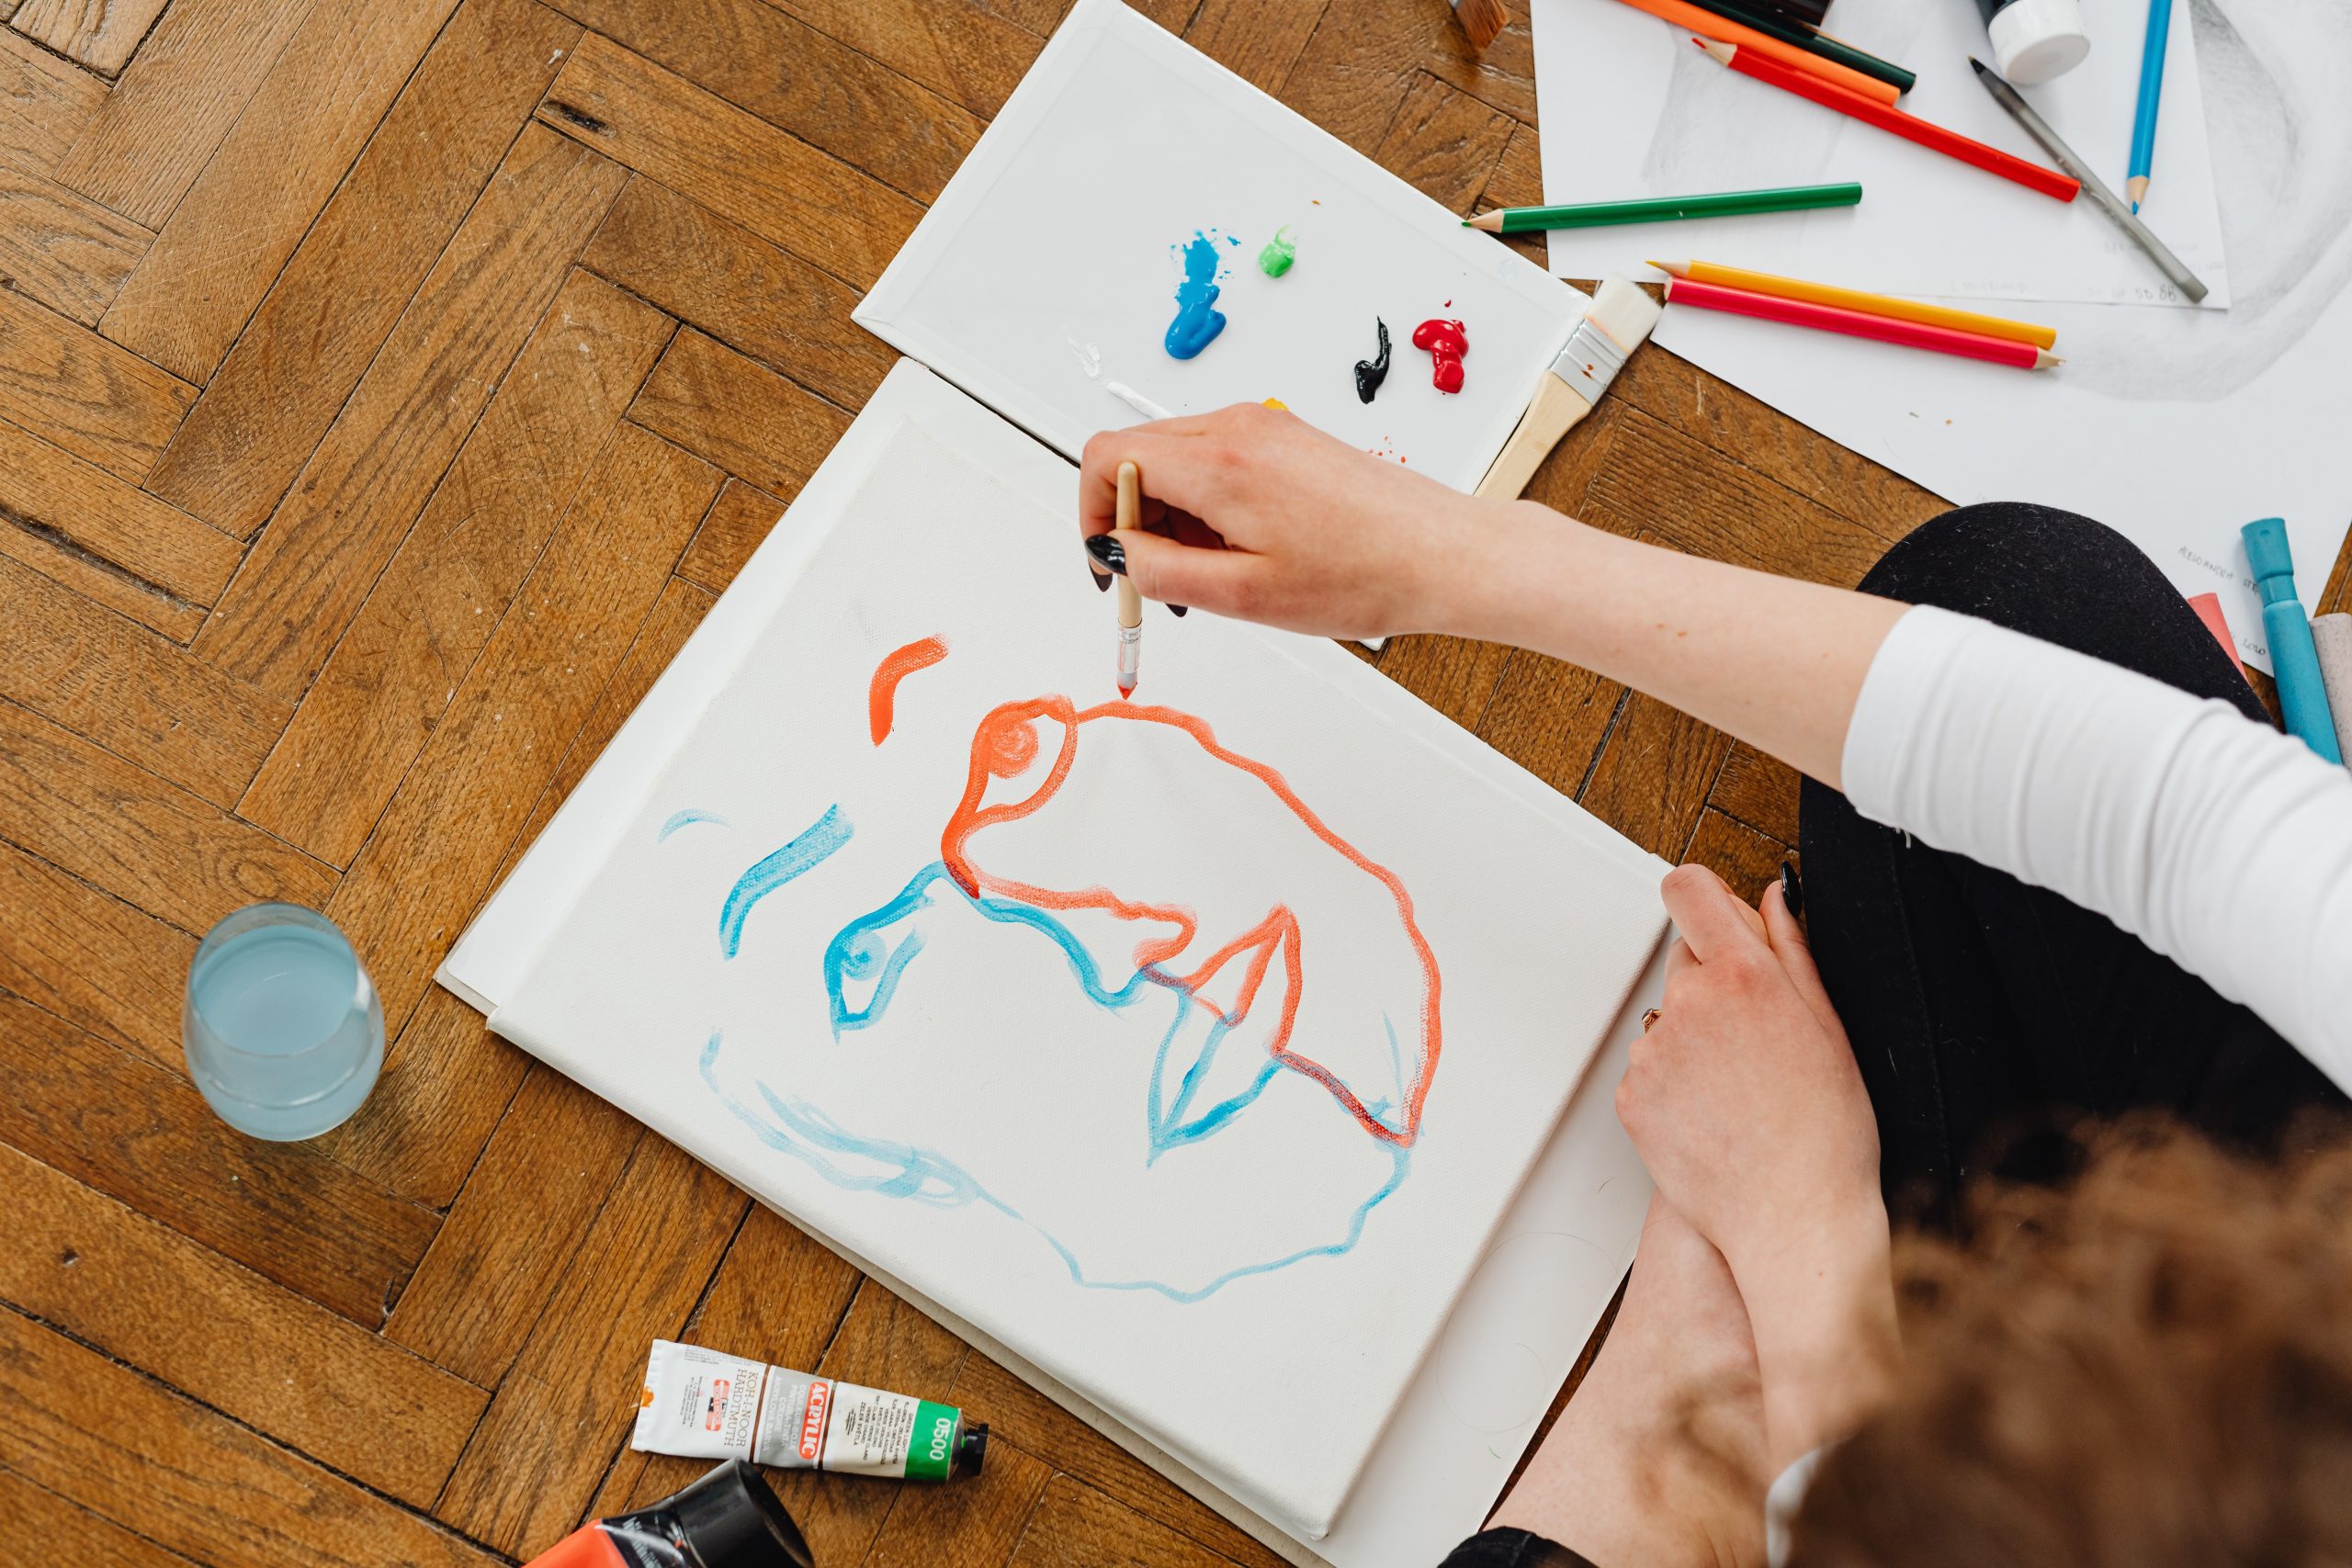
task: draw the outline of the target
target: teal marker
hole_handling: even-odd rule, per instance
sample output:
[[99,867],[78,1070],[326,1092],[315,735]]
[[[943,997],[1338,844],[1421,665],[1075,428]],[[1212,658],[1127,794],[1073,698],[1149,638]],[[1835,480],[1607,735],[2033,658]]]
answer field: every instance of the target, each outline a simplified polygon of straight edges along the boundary
[[2344,761],[2309,623],[2295,591],[2290,545],[2282,519],[2271,518],[2246,524],[2242,530],[2249,564],[2263,603],[2263,620],[2286,728],[2326,761],[2338,764]]

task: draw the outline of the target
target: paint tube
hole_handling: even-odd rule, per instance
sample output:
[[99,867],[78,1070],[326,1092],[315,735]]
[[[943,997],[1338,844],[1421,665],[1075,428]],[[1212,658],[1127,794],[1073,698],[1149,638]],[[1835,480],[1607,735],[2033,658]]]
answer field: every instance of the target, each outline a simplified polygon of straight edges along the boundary
[[784,1469],[807,1468],[856,1474],[938,1481],[980,1472],[988,1438],[987,1424],[966,1422],[961,1409],[910,1396],[821,1378],[695,1346],[656,1340],[650,1351],[631,1445],[639,1450],[697,1458],[735,1458]]
[[645,1508],[593,1521],[531,1561],[526,1568],[814,1568],[806,1540],[766,1483],[750,1464],[739,1459],[721,1465],[685,1488]]

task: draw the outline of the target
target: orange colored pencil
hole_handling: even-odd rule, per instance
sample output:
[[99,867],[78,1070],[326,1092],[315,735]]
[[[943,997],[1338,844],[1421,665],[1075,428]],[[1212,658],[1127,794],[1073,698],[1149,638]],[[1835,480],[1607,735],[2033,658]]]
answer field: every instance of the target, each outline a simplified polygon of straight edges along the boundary
[[1627,5],[1694,33],[1756,52],[1788,67],[1892,108],[1899,96],[1894,86],[1681,0],[1623,0]]
[[1896,108],[1871,96],[1851,92],[1817,75],[1788,68],[1777,59],[1748,47],[1702,39],[1694,40],[1702,51],[1732,70],[1842,113],[2064,202],[2072,202],[2082,189],[2079,181]]
[[1717,285],[2029,344],[2046,349],[2054,347],[2056,332],[2045,326],[1890,296],[1700,261],[1652,262],[1648,265],[1690,282]]
[[2048,351],[2028,343],[1720,286],[1673,278],[1667,285],[1667,302],[1706,309],[1976,359],[2029,370],[2043,369],[2064,362]]

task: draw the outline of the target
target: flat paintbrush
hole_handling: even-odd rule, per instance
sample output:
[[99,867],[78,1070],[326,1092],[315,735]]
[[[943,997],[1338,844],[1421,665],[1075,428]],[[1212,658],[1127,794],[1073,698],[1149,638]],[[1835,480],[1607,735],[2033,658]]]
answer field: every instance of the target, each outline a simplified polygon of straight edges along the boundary
[[1508,14],[1500,0],[1451,0],[1457,19],[1475,48],[1482,51],[1490,45],[1508,23]]
[[[1117,683],[1122,698],[1131,696],[1139,678],[1141,598],[1131,576],[1123,571],[1116,578],[1118,639]],[[1122,462],[1117,469],[1114,531],[1128,531],[1140,527],[1139,470],[1134,461]]]
[[1661,305],[1629,279],[1612,276],[1602,282],[1589,310],[1543,376],[1518,425],[1474,492],[1480,497],[1517,498],[1542,461],[1571,428],[1595,407],[1626,360],[1647,338],[1661,315]]

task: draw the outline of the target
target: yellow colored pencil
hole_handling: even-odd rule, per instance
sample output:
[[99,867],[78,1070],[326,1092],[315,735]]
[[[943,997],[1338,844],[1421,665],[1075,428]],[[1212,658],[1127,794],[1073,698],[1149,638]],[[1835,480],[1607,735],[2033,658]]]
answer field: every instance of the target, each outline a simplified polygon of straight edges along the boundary
[[2008,319],[1720,265],[1697,261],[1653,262],[1647,264],[1678,278],[1739,288],[1754,292],[2030,344],[2046,351],[2055,345],[2055,329]]

